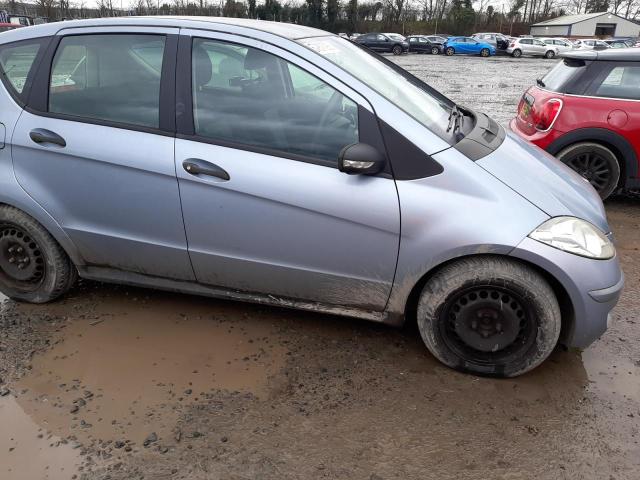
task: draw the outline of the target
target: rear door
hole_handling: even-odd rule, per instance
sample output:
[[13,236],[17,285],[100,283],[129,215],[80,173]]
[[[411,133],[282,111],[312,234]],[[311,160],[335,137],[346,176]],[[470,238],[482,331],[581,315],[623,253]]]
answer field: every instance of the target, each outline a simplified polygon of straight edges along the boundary
[[194,278],[187,251],[174,163],[174,76],[178,29],[132,27],[63,29],[52,41],[40,67],[30,94],[28,107],[18,120],[12,139],[12,151],[16,178],[22,186],[61,226],[73,241],[88,265],[185,280]]
[[337,155],[344,146],[360,141],[384,151],[377,125],[368,103],[354,91],[307,62],[275,46],[247,38],[195,31],[183,31],[179,52],[178,102],[185,105],[185,114],[179,116],[175,158],[191,260],[199,283],[307,301],[383,311],[392,285],[398,250],[400,221],[398,199],[394,181],[388,173],[377,176],[349,176],[337,170]]

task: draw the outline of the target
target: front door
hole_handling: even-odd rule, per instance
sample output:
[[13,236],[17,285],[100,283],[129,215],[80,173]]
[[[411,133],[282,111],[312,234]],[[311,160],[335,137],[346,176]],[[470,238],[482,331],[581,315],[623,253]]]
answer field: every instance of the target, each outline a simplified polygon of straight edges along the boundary
[[[181,47],[179,71],[188,72],[178,78],[179,85],[192,87],[192,94],[182,100],[185,105],[192,104],[178,124],[179,134],[176,143],[176,165],[191,259],[198,282],[216,286],[283,297],[381,311],[385,306],[391,289],[398,250],[400,221],[398,199],[394,180],[389,176],[349,176],[336,169],[338,153],[345,146],[357,142],[377,128],[375,121],[363,122],[363,99],[341,83],[342,91],[334,87],[338,82],[303,60],[275,47],[248,39],[227,43],[223,34],[200,38],[201,32],[187,31],[186,48]],[[189,51],[193,62],[189,67]]]
[[[104,28],[70,29],[56,37],[53,58],[44,59],[30,95],[30,109],[21,115],[12,137],[12,152],[16,176],[22,186],[61,226],[75,244],[87,264],[185,280],[194,279],[187,250],[174,162],[174,140],[172,131],[172,87],[164,92],[163,66],[168,62],[173,75],[177,42],[177,29],[161,29],[135,28],[131,31]],[[164,111],[160,98],[168,99],[169,111]]]

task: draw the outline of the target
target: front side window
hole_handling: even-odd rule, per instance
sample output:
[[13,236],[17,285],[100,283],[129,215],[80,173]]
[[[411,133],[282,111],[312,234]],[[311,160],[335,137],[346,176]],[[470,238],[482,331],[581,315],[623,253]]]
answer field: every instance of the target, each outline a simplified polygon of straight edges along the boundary
[[615,64],[609,65],[603,81],[598,85],[592,87],[593,91],[593,95],[601,97],[618,98],[640,100],[640,66],[632,65],[615,66]]
[[261,50],[220,41],[195,38],[192,44],[192,83],[194,110],[194,125],[196,135],[212,140],[325,160],[337,165],[339,151],[347,145],[358,142],[358,109],[355,103],[321,80],[302,69],[276,56]]
[[62,39],[55,54],[51,74],[49,92],[49,112],[118,123],[155,128],[159,127],[160,86],[165,37],[160,35],[128,34],[66,36]]
[[0,67],[2,76],[8,89],[22,100],[25,101],[25,87],[28,76],[34,66],[34,62],[42,44],[40,41],[23,41],[0,46]]

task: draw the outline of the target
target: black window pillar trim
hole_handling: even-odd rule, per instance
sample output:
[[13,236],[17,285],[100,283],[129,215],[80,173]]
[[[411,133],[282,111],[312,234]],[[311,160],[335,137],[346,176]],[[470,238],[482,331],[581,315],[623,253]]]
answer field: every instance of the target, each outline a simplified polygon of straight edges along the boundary
[[175,80],[175,122],[177,134],[182,135],[191,136],[195,135],[195,130],[193,112],[192,79],[192,36],[180,35],[177,47],[177,60]]
[[133,31],[131,32],[116,32],[84,33],[80,35],[153,35],[165,37],[165,43],[161,76],[159,100],[159,128],[153,128],[82,117],[77,117],[64,114],[50,113],[48,108],[50,80],[54,57],[62,39],[68,36],[79,36],[78,34],[60,35],[54,35],[43,54],[36,71],[29,93],[27,102],[24,106],[25,110],[36,115],[86,123],[170,136],[174,136],[176,131],[175,118],[176,67],[179,33],[171,34],[147,32],[142,33]]

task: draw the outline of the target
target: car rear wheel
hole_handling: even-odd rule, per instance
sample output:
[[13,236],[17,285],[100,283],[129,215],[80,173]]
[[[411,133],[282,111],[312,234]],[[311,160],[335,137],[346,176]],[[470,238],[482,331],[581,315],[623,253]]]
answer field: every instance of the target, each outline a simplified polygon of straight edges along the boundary
[[557,299],[550,285],[539,273],[523,264],[505,258],[493,257],[475,257],[461,260],[443,267],[426,283],[419,300],[417,320],[422,339],[431,353],[443,363],[451,368],[482,375],[506,377],[513,377],[534,369],[550,355],[558,341],[561,327],[561,314]]
[[522,55],[522,51],[519,49],[515,49],[512,53],[512,57],[516,58],[520,58]]
[[46,303],[62,295],[72,287],[77,278],[76,268],[64,251],[48,232],[34,219],[18,209],[5,205],[0,207],[0,291],[14,300],[35,303]]
[[596,190],[603,200],[609,197],[617,188],[620,178],[621,171],[619,162],[616,156],[609,148],[597,143],[586,142],[572,145],[561,151],[556,157],[586,179]]
[[489,57],[490,53],[489,49],[485,48],[483,48],[480,53],[480,56],[483,57]]
[[402,47],[398,45],[397,45],[393,47],[392,52],[395,55],[401,55],[402,53]]
[[431,50],[431,54],[436,55],[440,54],[439,53],[439,49],[436,47],[432,47]]
[[449,56],[453,56],[455,53],[455,51],[453,47],[447,47],[445,51],[446,55]]
[[553,59],[555,56],[555,52],[551,50],[550,50],[545,53],[545,58],[549,59]]

